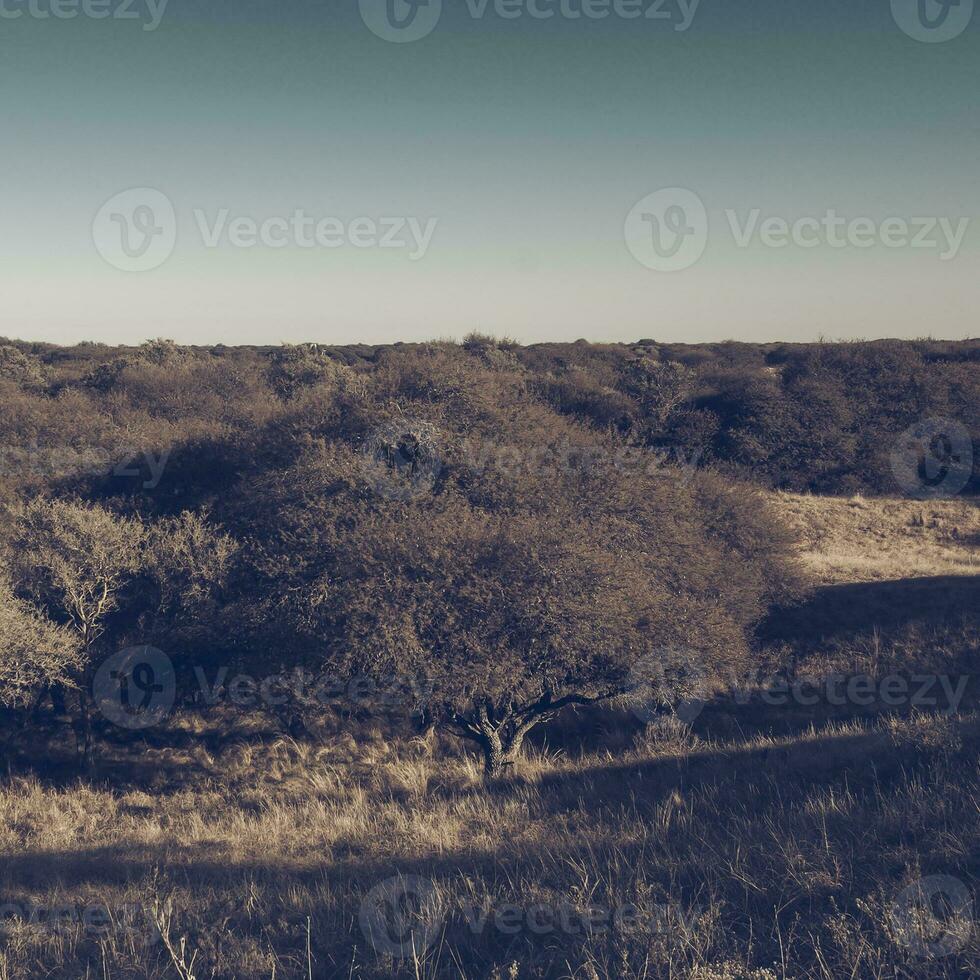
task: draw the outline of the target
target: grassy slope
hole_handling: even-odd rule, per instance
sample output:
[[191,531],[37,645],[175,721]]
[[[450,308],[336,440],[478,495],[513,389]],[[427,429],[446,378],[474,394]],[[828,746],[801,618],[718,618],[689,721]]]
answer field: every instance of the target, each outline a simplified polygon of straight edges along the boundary
[[780,493],[774,496],[775,505],[783,517],[798,533],[804,545],[803,561],[818,583],[826,584],[949,575],[980,575],[980,507],[975,502],[962,499],[921,502],[903,499],[845,498]]
[[[977,718],[973,713],[827,716],[816,710],[721,704],[704,711],[691,734],[626,732],[610,716],[590,724],[584,749],[560,726],[537,745],[508,783],[487,792],[480,786],[477,764],[453,742],[390,739],[381,724],[362,724],[315,747],[282,740],[253,745],[244,738],[209,753],[199,723],[184,720],[185,747],[156,736],[141,757],[111,771],[114,787],[75,783],[56,787],[18,776],[0,787],[0,880],[3,900],[21,904],[141,906],[134,920],[141,929],[154,917],[173,940],[174,954],[117,923],[103,937],[76,924],[61,930],[8,921],[0,977],[176,977],[182,936],[196,977],[307,977],[370,977],[689,977],[702,978],[960,976],[980,973],[977,929],[955,931],[949,956],[918,957],[889,911],[904,887],[925,875],[951,875],[976,894],[980,864]],[[829,652],[867,662],[867,618],[882,620],[877,644],[913,657],[915,637],[943,628],[926,605],[911,619],[877,613],[907,606],[906,582],[920,598],[923,578],[959,582],[977,570],[976,510],[967,505],[833,500],[783,496],[778,505],[806,529],[806,562],[826,585],[806,612],[821,629],[791,639],[814,662]],[[432,889],[437,915],[410,920],[434,941],[403,960],[378,956],[358,925],[363,894],[394,875]],[[622,909],[629,902],[643,913],[646,928],[585,931],[577,914],[591,906]],[[474,906],[499,911],[515,906],[518,928],[472,927],[464,911]],[[530,928],[526,910],[540,903],[560,911],[557,929]],[[843,618],[842,633],[825,628]]]

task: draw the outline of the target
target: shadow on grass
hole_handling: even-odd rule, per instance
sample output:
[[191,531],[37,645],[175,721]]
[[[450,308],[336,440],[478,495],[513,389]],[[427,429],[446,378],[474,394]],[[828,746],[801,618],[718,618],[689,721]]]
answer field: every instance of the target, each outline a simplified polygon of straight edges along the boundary
[[886,635],[898,632],[914,623],[925,625],[940,624],[964,615],[980,615],[980,576],[939,576],[872,582],[851,583],[818,587],[807,599],[793,607],[774,610],[759,627],[758,635],[763,642],[788,642],[805,648],[833,638],[852,637],[877,631]]
[[[882,787],[893,777],[904,777],[910,765],[928,759],[929,750],[898,746],[885,732],[815,734],[807,739],[787,744],[702,749],[625,764],[602,764],[550,771],[529,784],[517,776],[486,786],[439,788],[431,795],[456,797],[481,796],[497,799],[526,796],[531,785],[539,796],[532,806],[545,813],[585,804],[603,809],[657,805],[678,790],[685,793],[706,786],[738,798],[751,782],[759,793],[783,800],[806,796],[822,786],[844,785],[856,791],[864,784]],[[87,849],[0,854],[0,883],[8,889],[20,886],[126,884],[164,868],[173,881],[209,885],[260,875],[265,879],[322,882],[326,879],[361,881],[396,874],[425,874],[432,876],[485,872],[505,859],[511,849],[506,838],[493,853],[471,850],[412,858],[343,857],[341,844],[336,855],[315,862],[280,859],[273,865],[260,860],[216,860],[214,844],[203,842],[156,847],[138,842]],[[969,753],[980,747],[980,721],[959,724]],[[754,800],[764,806],[762,794]]]
[[[358,927],[358,910],[365,893],[389,879],[436,881],[457,902],[486,893],[496,902],[528,903],[530,894],[574,895],[583,874],[617,879],[615,895],[597,889],[588,898],[600,907],[630,900],[619,890],[629,882],[690,910],[706,900],[732,903],[742,915],[726,925],[737,942],[752,942],[762,959],[779,956],[779,933],[742,932],[772,918],[775,907],[784,928],[796,915],[833,915],[848,896],[876,890],[892,871],[869,853],[855,876],[840,882],[813,880],[804,892],[787,894],[784,881],[771,875],[751,892],[723,869],[738,862],[742,849],[771,848],[777,829],[794,848],[816,847],[850,855],[864,829],[850,811],[831,808],[823,812],[819,843],[798,837],[808,802],[820,797],[880,798],[890,785],[907,783],[911,771],[927,771],[933,750],[898,744],[881,731],[818,734],[792,744],[713,748],[627,764],[597,764],[545,773],[531,788],[518,777],[487,787],[437,789],[434,796],[481,797],[539,828],[589,812],[598,827],[616,827],[623,817],[646,824],[652,833],[608,838],[602,834],[531,839],[505,832],[495,844],[406,854],[364,853],[364,837],[337,838],[323,851],[278,840],[180,842],[175,835],[165,844],[134,841],[96,847],[0,854],[0,889],[9,901],[30,892],[111,896],[114,889],[149,903],[161,893],[175,897],[180,933],[199,943],[220,920],[222,933],[274,945],[279,955],[303,956],[306,915],[312,920],[312,955],[329,972],[374,957]],[[549,977],[586,938],[486,931],[477,935],[455,905],[441,923],[441,937],[475,977],[511,957]],[[243,900],[253,894],[300,897],[277,908],[275,930]],[[976,757],[979,742],[976,718],[961,724],[963,765]],[[690,812],[687,822],[664,823],[664,809],[692,806],[696,790],[702,806],[710,799],[711,813]],[[876,848],[896,847],[909,840],[906,828],[877,831]],[[980,857],[965,859],[955,873],[972,879],[980,872]],[[749,837],[735,839],[722,815],[742,819]],[[709,847],[718,875],[706,882],[703,858]],[[746,825],[752,814],[771,816]]]

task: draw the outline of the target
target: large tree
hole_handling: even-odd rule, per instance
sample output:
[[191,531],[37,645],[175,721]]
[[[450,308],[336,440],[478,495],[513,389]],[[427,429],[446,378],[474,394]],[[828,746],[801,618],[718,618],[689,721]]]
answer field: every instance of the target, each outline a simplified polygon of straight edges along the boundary
[[269,614],[293,626],[302,649],[332,671],[382,678],[403,674],[423,677],[418,705],[437,726],[479,744],[491,778],[515,758],[528,731],[564,708],[622,696],[642,678],[654,696],[670,702],[694,672],[704,684],[732,669],[747,654],[746,631],[781,585],[793,580],[785,537],[759,503],[707,476],[682,486],[677,473],[624,470],[611,452],[584,454],[578,464],[565,452],[555,452],[549,461],[532,446],[521,447],[533,464],[503,473],[488,465],[477,471],[459,459],[448,466],[435,490],[406,495],[378,494],[377,477],[354,452],[334,443],[287,472],[269,492],[279,520],[278,554],[263,553],[269,580],[276,583],[279,605]]

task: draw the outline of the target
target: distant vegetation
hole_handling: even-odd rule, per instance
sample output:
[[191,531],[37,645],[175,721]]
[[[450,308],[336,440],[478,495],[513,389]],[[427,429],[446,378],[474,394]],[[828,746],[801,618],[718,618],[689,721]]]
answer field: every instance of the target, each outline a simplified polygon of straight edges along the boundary
[[[30,472],[13,464],[35,444],[41,456],[62,449],[62,474],[73,474],[69,450],[126,448],[187,453],[211,445],[232,456],[247,454],[253,467],[263,467],[262,444],[281,425],[302,426],[302,413],[327,400],[335,407],[359,389],[376,401],[408,399],[414,408],[449,404],[451,386],[506,385],[523,406],[546,407],[589,430],[612,433],[630,445],[654,448],[670,461],[724,468],[764,487],[824,493],[893,493],[898,490],[887,458],[899,433],[928,417],[954,420],[975,437],[980,429],[980,341],[894,341],[799,344],[663,344],[648,340],[629,345],[539,344],[528,347],[472,333],[459,347],[453,344],[181,348],[161,339],[133,349],[86,343],[72,348],[0,340],[0,382],[5,410],[2,422],[8,491],[31,488]],[[204,498],[220,488],[195,483],[179,491]],[[974,453],[974,476],[966,492],[980,491],[980,453]]]
[[[707,470],[686,470],[650,449],[681,408],[687,369],[640,352],[621,363],[621,417],[600,419],[593,403],[568,405],[570,390],[588,391],[582,369],[534,363],[543,353],[472,335],[461,347],[447,343],[356,353],[291,346],[271,351],[186,349],[158,340],[134,350],[6,348],[4,469],[7,665],[0,677],[0,697],[29,727],[47,702],[71,719],[84,763],[93,764],[94,687],[100,666],[112,652],[151,643],[176,663],[179,700],[200,695],[194,672],[234,669],[264,679],[300,670],[346,682],[412,679],[412,694],[401,706],[423,730],[440,728],[480,746],[490,778],[514,761],[528,732],[563,709],[618,699],[635,684],[637,670],[655,671],[664,704],[696,674],[701,683],[751,656],[750,632],[771,604],[798,588],[789,539],[760,498]],[[304,732],[324,707],[314,698],[295,696],[267,706],[289,733]],[[610,369],[601,356],[594,365],[599,378]],[[51,642],[24,646],[35,633]]]
[[[980,433],[980,342],[811,345],[520,345],[475,334],[458,343],[366,347],[186,348],[161,339],[132,349],[0,342],[0,762],[0,886],[8,902],[0,928],[0,977],[430,977],[747,978],[919,975],[909,918],[893,911],[930,874],[974,881],[963,862],[976,822],[977,553],[976,454],[958,443],[957,501],[898,500],[893,455],[902,431],[934,418]],[[647,931],[473,927],[474,910],[530,912],[542,904],[554,914],[641,913]],[[975,975],[980,949],[955,918],[931,976]],[[52,930],[40,913],[67,900],[76,913],[96,901],[116,924]],[[389,903],[405,947],[383,940],[376,907]],[[392,901],[407,879],[417,903]]]
[[[889,456],[901,431],[924,418],[943,417],[980,432],[980,343],[900,342],[799,345],[520,345],[472,333],[464,342],[382,347],[186,348],[161,339],[133,348],[0,344],[0,497],[9,514],[4,529],[7,649],[19,651],[33,634],[50,637],[31,660],[17,654],[0,675],[0,699],[20,710],[36,710],[46,697],[72,714],[82,755],[91,762],[89,691],[95,669],[109,651],[145,642],[176,653],[179,669],[234,664],[260,675],[298,667],[348,677],[425,676],[408,706],[423,727],[443,727],[481,746],[490,775],[512,761],[528,731],[564,706],[620,697],[642,663],[680,684],[693,648],[708,675],[750,655],[751,630],[771,603],[798,589],[786,534],[750,485],[833,493],[893,491]],[[304,731],[307,713],[293,700],[280,718],[290,731]]]

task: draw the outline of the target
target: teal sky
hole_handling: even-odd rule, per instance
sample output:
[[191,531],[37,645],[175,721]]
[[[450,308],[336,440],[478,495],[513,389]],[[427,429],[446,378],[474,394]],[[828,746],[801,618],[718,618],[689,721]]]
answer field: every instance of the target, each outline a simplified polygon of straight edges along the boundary
[[[674,20],[501,18],[491,6],[479,20],[462,0],[448,0],[434,31],[414,43],[390,44],[367,29],[355,0],[170,0],[156,30],[143,30],[147,0],[133,0],[143,20],[0,18],[1,149],[8,176],[0,232],[0,334],[30,339],[135,343],[159,335],[190,343],[377,342],[458,336],[476,328],[529,342],[552,339],[708,341],[900,336],[976,337],[980,289],[980,12],[959,36],[941,43],[921,43],[898,28],[888,0],[701,0],[688,30],[679,31],[676,0],[664,4]],[[436,218],[431,245],[413,262],[407,248],[334,248],[205,246],[195,210],[212,220],[222,210],[260,222],[302,209],[314,219]],[[925,218],[971,219],[955,258],[942,259],[943,248],[766,247],[756,238],[744,249],[735,243],[725,210],[746,213],[789,221],[835,211],[848,219]],[[624,220],[638,200],[666,186],[691,189],[706,205],[709,237],[701,260],[679,272],[651,271],[634,258],[624,240]],[[93,243],[93,220],[108,198],[134,187],[155,188],[174,203],[177,237],[172,256],[150,271],[125,272],[106,261]],[[0,0],[3,11],[28,10],[28,0]],[[47,11],[56,0],[31,0]]]

